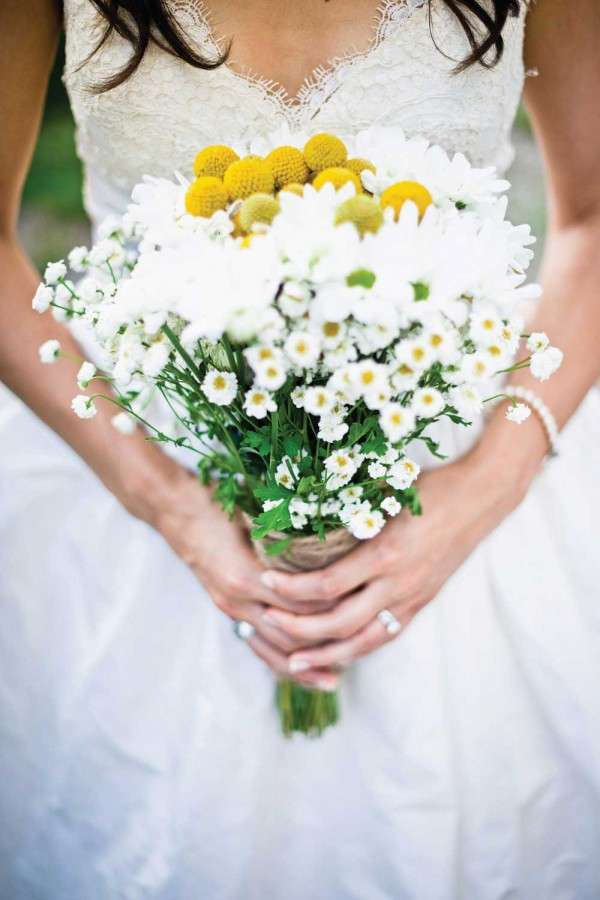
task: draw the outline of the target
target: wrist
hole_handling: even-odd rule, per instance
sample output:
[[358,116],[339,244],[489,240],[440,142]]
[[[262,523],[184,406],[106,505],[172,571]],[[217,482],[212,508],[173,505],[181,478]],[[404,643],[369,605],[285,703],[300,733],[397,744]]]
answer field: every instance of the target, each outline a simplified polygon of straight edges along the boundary
[[157,448],[144,443],[143,451],[120,470],[118,487],[114,492],[120,501],[132,515],[144,521],[156,530],[161,531],[161,524],[165,516],[170,515],[180,504],[181,500],[190,489],[190,481],[194,478],[185,468]]

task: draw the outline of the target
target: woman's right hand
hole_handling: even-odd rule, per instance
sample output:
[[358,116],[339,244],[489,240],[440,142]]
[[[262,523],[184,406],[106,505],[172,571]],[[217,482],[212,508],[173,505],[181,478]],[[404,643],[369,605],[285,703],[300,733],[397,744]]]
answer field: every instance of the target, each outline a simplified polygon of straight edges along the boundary
[[281,597],[262,583],[261,575],[265,570],[254,553],[246,530],[237,518],[231,519],[212,498],[210,490],[202,486],[192,475],[182,472],[170,499],[157,514],[154,525],[182,560],[189,565],[220,610],[234,621],[248,621],[255,629],[255,633],[247,642],[252,651],[278,675],[325,690],[334,690],[338,683],[339,675],[331,669],[312,669],[292,676],[289,671],[289,655],[305,647],[306,643],[293,638],[277,627],[263,619],[265,608],[273,606],[297,613],[315,613],[330,608],[331,602],[312,600],[291,601]]

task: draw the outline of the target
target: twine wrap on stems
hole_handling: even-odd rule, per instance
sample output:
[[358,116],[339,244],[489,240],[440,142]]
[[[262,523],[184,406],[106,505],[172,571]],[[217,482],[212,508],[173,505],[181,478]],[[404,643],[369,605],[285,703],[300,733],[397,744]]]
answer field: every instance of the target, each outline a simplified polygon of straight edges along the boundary
[[[302,536],[294,538],[280,555],[268,555],[267,548],[272,544],[284,540],[288,535],[275,531],[260,540],[253,540],[253,545],[258,558],[266,567],[290,573],[312,571],[327,567],[351,551],[359,542],[346,529],[340,528],[326,534],[325,541],[315,536]],[[339,719],[339,700],[337,692],[330,692],[305,687],[289,679],[279,679],[276,691],[276,705],[279,710],[283,734],[288,737],[297,732],[314,737],[320,736],[325,729],[337,723]],[[244,514],[245,525],[250,530],[252,526],[252,520]]]

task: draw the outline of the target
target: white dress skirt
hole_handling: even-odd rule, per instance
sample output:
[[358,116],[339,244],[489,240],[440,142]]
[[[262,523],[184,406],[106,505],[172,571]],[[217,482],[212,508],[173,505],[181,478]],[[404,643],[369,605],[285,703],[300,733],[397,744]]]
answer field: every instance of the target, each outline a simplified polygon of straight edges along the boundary
[[[561,456],[546,465],[521,505],[474,552],[400,638],[352,666],[342,679],[342,721],[319,740],[281,737],[273,699],[273,675],[232,633],[230,622],[156,533],[128,515],[67,446],[6,392],[0,400],[0,900],[542,900],[598,900],[600,890],[600,392],[593,388],[563,433]],[[300,107],[225,68],[201,73],[152,48],[135,79],[103,96],[89,94],[84,79],[114,69],[127,51],[117,38],[83,70],[76,67],[93,45],[97,24],[90,0],[66,0],[67,82],[78,124],[80,152],[87,166],[87,206],[94,217],[124,209],[131,186],[146,171],[159,175],[186,169],[195,149],[210,142],[231,142],[295,119],[314,130],[348,131],[383,119],[469,154],[475,162],[503,165],[511,154],[506,141],[524,77],[521,52],[525,14],[508,21],[504,61],[491,72],[476,66],[458,77],[431,41],[424,0],[386,0],[371,51],[342,61],[306,89]],[[463,37],[450,12],[432,0],[437,41],[461,54]],[[189,3],[198,39],[209,41],[200,4]],[[445,448],[458,456],[467,437],[446,436]]]

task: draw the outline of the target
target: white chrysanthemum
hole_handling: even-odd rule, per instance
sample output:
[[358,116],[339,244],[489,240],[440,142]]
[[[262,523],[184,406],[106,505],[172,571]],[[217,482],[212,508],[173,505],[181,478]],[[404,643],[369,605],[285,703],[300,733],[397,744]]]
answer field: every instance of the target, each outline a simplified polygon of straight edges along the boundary
[[359,466],[348,449],[342,448],[335,451],[326,458],[324,462],[324,466],[327,473],[327,490],[336,490],[349,482],[357,470]]
[[304,408],[304,404],[306,392],[306,388],[303,386],[298,386],[292,390],[290,394],[290,398],[292,402],[295,407],[300,409]]
[[77,246],[70,251],[68,258],[69,265],[72,270],[76,272],[82,272],[86,267],[88,254],[89,252],[87,246]]
[[362,396],[375,393],[388,388],[388,372],[387,367],[370,359],[366,359],[356,363],[351,364],[348,368],[351,380],[357,393]]
[[319,357],[320,349],[320,342],[318,336],[309,332],[295,331],[289,335],[284,345],[284,348],[287,355],[292,364],[299,368],[312,368],[316,363]]
[[394,489],[401,490],[409,488],[417,478],[420,471],[420,466],[413,460],[406,456],[404,456],[391,466],[388,472],[387,481]]
[[85,390],[88,386],[90,382],[94,377],[96,373],[96,368],[94,364],[88,361],[84,361],[79,370],[77,376],[77,385],[81,390]]
[[325,416],[329,414],[335,405],[335,398],[331,391],[324,387],[317,387],[313,386],[306,389],[304,400],[304,409],[310,414],[321,416]]
[[237,393],[238,387],[237,377],[234,373],[215,369],[210,369],[203,380],[202,385],[202,389],[208,400],[218,406],[227,406],[232,403]]
[[418,417],[427,418],[433,418],[439,414],[443,409],[445,405],[445,401],[443,396],[437,389],[426,387],[418,390],[414,393],[412,401],[412,409]]
[[385,465],[378,461],[374,461],[368,465],[368,473],[370,478],[375,479],[383,478],[387,474],[387,469]]
[[344,366],[335,370],[327,383],[328,388],[342,403],[353,403],[358,398],[358,394],[355,383],[352,377],[352,372],[350,366]]
[[476,344],[481,345],[486,345],[492,342],[500,336],[503,327],[503,323],[501,318],[495,310],[489,307],[481,307],[471,315],[469,325],[469,335]]
[[412,370],[421,372],[427,369],[435,360],[433,350],[425,338],[416,338],[403,341],[396,347],[395,354],[397,360],[399,364],[404,364]]
[[267,363],[272,363],[283,364],[283,355],[280,349],[270,344],[261,343],[244,349],[244,355],[251,367],[256,371],[261,366]]
[[516,403],[510,405],[506,412],[506,417],[509,421],[520,424],[529,418],[531,411],[530,407],[522,403]]
[[327,443],[331,443],[339,441],[345,436],[349,429],[349,425],[342,420],[339,416],[333,416],[325,415],[319,419],[318,437]]
[[49,307],[54,298],[54,292],[52,288],[42,283],[38,287],[32,301],[32,308],[37,312],[42,313],[46,311]]
[[531,374],[537,379],[541,381],[545,381],[555,373],[561,366],[563,359],[563,354],[561,350],[552,346],[550,346],[545,349],[536,352],[532,355],[530,364]]
[[275,480],[280,486],[291,489],[294,485],[294,481],[298,479],[299,475],[299,469],[292,461],[289,456],[285,456],[276,468],[275,475]]
[[366,392],[364,396],[365,405],[371,410],[378,411],[383,409],[391,400],[392,392],[390,385],[385,385],[384,387],[371,391]]
[[548,348],[550,342],[546,333],[542,332],[535,332],[530,334],[529,338],[527,340],[527,348],[533,353],[545,350]]
[[385,523],[385,519],[383,515],[379,510],[367,509],[360,509],[351,515],[348,522],[347,527],[353,536],[360,540],[369,539],[376,536],[382,529]]
[[111,424],[119,433],[126,435],[130,435],[134,433],[136,429],[136,423],[134,417],[123,411],[111,417]]
[[84,419],[89,419],[94,417],[98,412],[93,400],[85,395],[78,395],[71,401],[71,407],[78,417]]
[[40,361],[45,364],[52,364],[58,359],[61,348],[60,341],[53,339],[51,339],[46,341],[40,346],[38,350]]
[[67,269],[63,260],[60,261],[49,263],[46,267],[44,274],[44,281],[49,287],[57,284],[59,280],[63,279],[67,273]]
[[382,501],[380,505],[382,509],[384,509],[389,516],[394,517],[401,512],[402,506],[395,497],[391,496],[386,496]]
[[483,407],[483,401],[481,395],[475,386],[464,384],[454,388],[450,392],[450,401],[462,418],[470,421],[477,415],[481,414]]
[[282,313],[289,318],[295,319],[299,318],[305,314],[308,308],[310,299],[310,290],[305,285],[295,282],[290,281],[285,283],[278,299],[278,304]]
[[340,490],[338,497],[340,501],[346,506],[359,503],[361,500],[364,490],[362,486],[358,485],[353,485]]
[[157,377],[162,371],[169,360],[170,352],[170,346],[166,340],[161,340],[153,343],[147,351],[144,357],[142,365],[142,370],[145,375],[152,378]]
[[285,366],[277,361],[267,361],[257,366],[255,370],[256,384],[271,391],[275,391],[282,387],[286,380],[287,374]]
[[245,396],[244,403],[244,410],[251,416],[258,419],[265,418],[268,413],[276,411],[277,405],[271,396],[268,391],[254,388],[248,391]]
[[390,380],[393,388],[399,393],[413,389],[417,386],[420,376],[420,372],[416,368],[412,367],[405,361],[392,362]]
[[468,381],[481,381],[491,378],[497,371],[497,367],[494,363],[492,357],[480,351],[466,355],[463,359],[461,365],[461,372]]
[[421,337],[430,347],[436,360],[446,365],[454,365],[460,358],[460,353],[458,347],[458,336],[456,331],[450,328],[440,319],[433,322],[428,323]]
[[396,443],[410,433],[415,424],[415,414],[411,409],[404,407],[398,403],[390,403],[382,408],[379,419],[379,423],[385,435],[392,443]]

